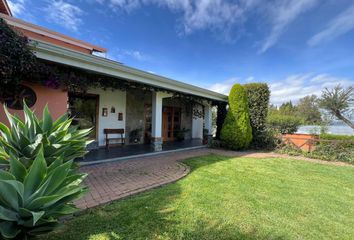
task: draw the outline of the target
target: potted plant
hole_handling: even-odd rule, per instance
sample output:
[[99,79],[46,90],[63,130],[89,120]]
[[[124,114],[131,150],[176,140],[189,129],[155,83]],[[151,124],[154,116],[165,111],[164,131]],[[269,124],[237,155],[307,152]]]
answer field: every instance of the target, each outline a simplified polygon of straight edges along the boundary
[[203,143],[204,145],[208,144],[208,142],[209,130],[204,128],[203,131]]
[[141,137],[141,131],[143,130],[139,129],[135,129],[131,131],[129,135],[129,139],[130,143],[140,143]]
[[183,141],[185,138],[185,134],[191,130],[184,128],[182,129],[176,130],[175,132],[175,136],[178,141]]

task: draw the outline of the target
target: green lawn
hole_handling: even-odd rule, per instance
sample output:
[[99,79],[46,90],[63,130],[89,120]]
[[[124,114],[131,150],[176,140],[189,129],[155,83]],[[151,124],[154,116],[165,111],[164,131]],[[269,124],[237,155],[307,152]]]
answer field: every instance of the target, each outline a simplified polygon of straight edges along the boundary
[[354,168],[324,165],[295,160],[275,158],[264,159],[242,158],[230,158],[221,156],[212,155],[184,161],[193,169],[189,175],[176,183],[140,194],[90,211],[67,222],[62,229],[44,239],[62,239],[66,240],[75,239],[103,240],[128,239],[251,239],[354,239]]

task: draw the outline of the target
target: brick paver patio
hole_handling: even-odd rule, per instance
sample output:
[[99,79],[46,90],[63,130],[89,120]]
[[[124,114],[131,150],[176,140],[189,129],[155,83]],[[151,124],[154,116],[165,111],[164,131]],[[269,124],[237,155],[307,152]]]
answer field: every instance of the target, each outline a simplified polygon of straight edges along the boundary
[[193,157],[211,154],[218,154],[231,157],[236,156],[253,157],[257,158],[274,157],[284,157],[300,160],[315,162],[323,164],[331,164],[347,166],[349,164],[341,163],[332,163],[319,160],[309,159],[301,157],[292,157],[273,153],[251,152],[240,152],[202,148],[203,149],[188,150],[172,153],[166,153],[158,155],[119,161],[97,165],[81,167],[82,172],[90,173],[85,182],[91,191],[83,198],[76,202],[77,206],[82,209],[90,208],[102,204],[138,193],[139,192],[173,182],[183,177],[189,173],[189,168],[180,162],[181,160]]
[[84,183],[90,188],[90,192],[86,196],[75,203],[78,207],[83,209],[92,207],[125,197],[149,189],[175,181],[183,177],[188,174],[189,168],[178,160],[204,155],[210,153],[205,149],[197,149],[195,150],[190,150],[145,157],[137,159],[131,159],[97,165],[81,167],[81,171],[89,174]]

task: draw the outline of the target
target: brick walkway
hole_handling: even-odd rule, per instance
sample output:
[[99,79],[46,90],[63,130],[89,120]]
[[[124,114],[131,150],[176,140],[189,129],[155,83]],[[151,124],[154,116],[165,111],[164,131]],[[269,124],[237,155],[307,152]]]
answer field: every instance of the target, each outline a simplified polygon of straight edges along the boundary
[[209,152],[205,149],[199,149],[195,150],[189,150],[173,153],[169,153],[136,159],[132,159],[97,165],[82,167],[80,170],[89,174],[84,183],[90,188],[90,192],[86,196],[75,203],[78,207],[83,209],[92,207],[112,201],[149,189],[175,181],[183,177],[189,173],[189,168],[185,165],[179,162],[179,161],[187,158],[209,154]]
[[85,182],[91,191],[83,198],[76,202],[77,207],[84,209],[89,208],[128,196],[149,189],[169,183],[173,182],[183,177],[189,173],[189,167],[179,162],[181,160],[193,157],[211,154],[218,154],[226,156],[238,156],[259,158],[272,157],[283,157],[314,162],[325,164],[331,164],[348,166],[348,164],[340,163],[332,163],[319,160],[308,159],[299,157],[291,157],[273,153],[251,152],[240,152],[202,148],[204,149],[189,150],[173,153],[168,153],[136,159],[132,159],[97,165],[81,167],[82,172],[90,173]]

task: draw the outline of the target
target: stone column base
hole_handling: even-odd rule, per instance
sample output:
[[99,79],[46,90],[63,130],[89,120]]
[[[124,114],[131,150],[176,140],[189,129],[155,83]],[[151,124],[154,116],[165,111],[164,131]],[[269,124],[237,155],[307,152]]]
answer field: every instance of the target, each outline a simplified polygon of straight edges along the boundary
[[153,151],[158,152],[158,151],[162,151],[162,145],[163,141],[162,138],[151,138],[151,146],[153,150]]

